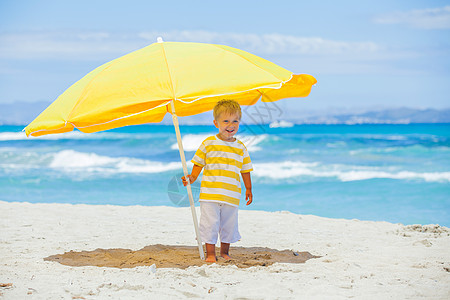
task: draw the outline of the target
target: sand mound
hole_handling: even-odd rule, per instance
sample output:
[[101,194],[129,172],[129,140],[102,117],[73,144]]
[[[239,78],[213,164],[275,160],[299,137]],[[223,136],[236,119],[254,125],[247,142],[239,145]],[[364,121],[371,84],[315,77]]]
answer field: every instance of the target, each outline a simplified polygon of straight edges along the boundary
[[[97,249],[93,251],[86,251],[76,252],[72,251],[61,254],[53,255],[43,259],[46,261],[53,261],[70,266],[92,266],[122,268],[132,268],[138,266],[150,266],[155,264],[157,268],[180,268],[184,269],[190,266],[199,266],[207,264],[199,258],[198,252],[198,248],[194,246],[173,246],[157,244],[148,246],[136,251],[128,249]],[[297,252],[290,250],[279,251],[274,249],[258,247],[235,247],[230,249],[230,254],[233,259],[227,261],[221,257],[217,251],[217,264],[224,265],[235,265],[240,268],[247,268],[253,266],[268,266],[276,262],[283,263],[303,263],[309,259],[321,257],[312,255],[308,252]]]
[[415,225],[408,225],[403,228],[407,231],[415,231],[425,233],[431,233],[441,235],[439,234],[450,235],[448,228],[435,224],[423,225],[417,224],[413,224]]

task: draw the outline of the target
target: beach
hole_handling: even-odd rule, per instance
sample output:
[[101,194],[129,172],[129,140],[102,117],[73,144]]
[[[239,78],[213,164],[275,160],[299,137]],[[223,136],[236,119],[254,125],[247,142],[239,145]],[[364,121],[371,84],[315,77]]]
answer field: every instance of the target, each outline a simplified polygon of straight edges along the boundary
[[239,216],[241,240],[232,246],[230,253],[233,257],[233,249],[259,247],[295,253],[308,253],[312,255],[303,263],[276,262],[269,264],[243,267],[219,260],[216,264],[194,265],[182,268],[159,266],[148,258],[147,265],[128,267],[67,266],[53,260],[43,260],[52,256],[101,249],[111,254],[114,248],[135,251],[154,245],[161,247],[189,246],[196,247],[195,236],[189,208],[160,206],[128,206],[10,202],[0,202],[1,233],[0,238],[0,299],[117,299],[162,298],[261,299],[345,299],[349,298],[366,299],[448,299],[450,294],[450,232],[448,228],[436,225],[405,225],[382,222],[325,218],[312,215],[301,215],[285,211],[273,212],[241,210]]

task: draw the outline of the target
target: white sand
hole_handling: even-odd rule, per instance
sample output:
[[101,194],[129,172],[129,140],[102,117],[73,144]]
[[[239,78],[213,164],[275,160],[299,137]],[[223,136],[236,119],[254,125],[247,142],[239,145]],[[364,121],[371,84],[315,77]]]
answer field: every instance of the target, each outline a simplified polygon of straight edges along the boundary
[[252,247],[256,246],[309,252],[323,257],[309,260],[303,264],[285,264],[277,263],[268,267],[254,267],[242,269],[232,266],[207,265],[185,269],[141,267],[126,269],[95,267],[72,267],[42,260],[48,256],[69,251],[93,250],[97,248],[126,248],[136,250],[151,244],[184,245],[195,245],[193,227],[189,208],[153,207],[132,206],[128,207],[55,204],[37,204],[0,202],[0,283],[13,283],[11,288],[0,288],[1,298],[10,299],[100,299],[184,298],[207,297],[214,299],[292,299],[296,298],[313,299],[338,299],[354,297],[358,299],[450,299],[450,231],[446,228],[432,225],[424,226],[406,226],[384,222],[333,219],[282,212],[240,211],[240,231],[243,239],[234,246]]

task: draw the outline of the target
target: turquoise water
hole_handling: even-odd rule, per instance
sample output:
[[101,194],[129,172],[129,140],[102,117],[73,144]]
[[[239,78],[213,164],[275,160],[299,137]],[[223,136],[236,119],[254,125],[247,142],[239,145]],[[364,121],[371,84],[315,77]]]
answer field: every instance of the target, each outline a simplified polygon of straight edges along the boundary
[[[407,125],[298,125],[288,128],[271,128],[265,125],[240,126],[240,137],[249,150],[255,170],[252,174],[254,202],[251,206],[245,206],[242,200],[240,208],[273,211],[285,210],[302,214],[312,214],[326,217],[368,220],[379,220],[407,224],[438,224],[450,227],[450,124],[411,124]],[[27,139],[19,126],[0,126],[0,200],[12,201],[130,205],[155,205],[184,206],[188,204],[186,193],[179,180],[182,171],[173,126],[145,125],[128,127],[99,133],[89,134],[78,132]],[[181,130],[187,159],[191,158],[202,140],[217,131],[213,126],[182,126]],[[194,195],[198,195],[199,181],[193,187]]]

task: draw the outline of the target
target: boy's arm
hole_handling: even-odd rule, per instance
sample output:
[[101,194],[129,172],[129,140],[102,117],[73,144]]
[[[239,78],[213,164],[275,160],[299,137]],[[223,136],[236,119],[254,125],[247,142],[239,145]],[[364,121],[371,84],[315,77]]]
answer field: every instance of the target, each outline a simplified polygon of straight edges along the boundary
[[246,206],[251,204],[253,199],[252,192],[252,187],[250,171],[245,173],[241,173],[241,175],[243,179],[246,190],[246,196],[245,200],[247,200]]
[[[202,170],[203,167],[200,166],[196,164],[194,164],[191,174],[188,174],[187,176],[190,180],[190,184],[194,183],[196,180],[198,176]],[[184,175],[182,178],[183,185],[186,186],[187,184],[187,182]]]

